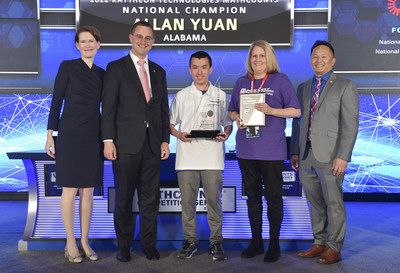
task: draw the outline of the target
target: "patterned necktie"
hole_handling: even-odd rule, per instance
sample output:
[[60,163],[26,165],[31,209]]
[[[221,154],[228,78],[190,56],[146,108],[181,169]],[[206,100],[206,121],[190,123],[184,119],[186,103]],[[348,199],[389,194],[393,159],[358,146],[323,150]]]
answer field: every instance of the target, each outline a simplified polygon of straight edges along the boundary
[[140,66],[140,78],[143,90],[144,90],[145,98],[148,103],[151,97],[150,90],[147,73],[145,68],[144,65],[145,61],[143,60],[139,60],[138,63]]
[[319,76],[315,79],[317,80],[317,84],[314,90],[314,92],[313,96],[311,100],[310,112],[310,116],[308,132],[308,140],[311,141],[311,126],[313,115],[315,111],[318,101],[321,89],[321,84],[322,80]]

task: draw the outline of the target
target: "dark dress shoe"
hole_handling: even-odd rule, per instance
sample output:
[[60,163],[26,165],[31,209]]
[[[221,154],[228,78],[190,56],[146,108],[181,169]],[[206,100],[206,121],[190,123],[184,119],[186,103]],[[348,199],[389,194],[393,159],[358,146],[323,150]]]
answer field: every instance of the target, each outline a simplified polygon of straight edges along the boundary
[[324,246],[316,244],[313,244],[310,248],[304,251],[301,251],[297,252],[297,256],[305,258],[313,258],[319,256],[324,252],[326,248]]
[[251,242],[248,248],[241,253],[241,258],[252,258],[256,256],[264,253],[264,247],[262,242],[257,244]]
[[129,251],[127,255],[126,253],[124,254],[123,255],[121,251],[118,251],[116,258],[118,261],[122,262],[126,262],[130,261],[131,258],[129,253]]
[[318,263],[323,264],[332,264],[337,262],[341,260],[341,253],[334,250],[329,247],[327,247],[325,251],[323,253],[317,260]]
[[267,262],[271,262],[269,263],[276,262],[278,260],[281,255],[280,254],[280,246],[278,245],[272,246],[270,245],[266,253],[265,252],[264,261]]
[[145,254],[147,259],[150,260],[158,260],[160,259],[160,255],[158,251],[155,247],[150,247],[148,248],[144,248],[144,254]]

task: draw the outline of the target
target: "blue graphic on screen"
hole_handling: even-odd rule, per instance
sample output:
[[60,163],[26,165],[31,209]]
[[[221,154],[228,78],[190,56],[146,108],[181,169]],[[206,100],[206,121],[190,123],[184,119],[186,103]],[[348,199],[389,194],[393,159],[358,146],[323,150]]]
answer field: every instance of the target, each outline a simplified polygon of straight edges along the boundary
[[[400,94],[360,94],[360,120],[359,133],[353,153],[352,160],[349,164],[343,185],[344,192],[359,193],[373,193],[377,192],[388,193],[400,193],[400,187],[400,128]],[[25,95],[0,95],[0,118],[1,122],[0,141],[0,191],[27,191],[27,181],[24,167],[21,160],[9,160],[5,153],[15,151],[43,150],[46,138],[47,119],[51,101],[51,95],[45,94],[27,94]],[[235,131],[226,144],[226,151],[229,152],[235,149]],[[176,152],[176,139],[171,138],[170,148],[172,152]],[[169,95],[169,102],[173,100],[173,95]],[[290,121],[287,128],[291,126]]]
[[[335,65],[337,71],[399,71],[399,53],[398,36],[400,31],[399,2],[396,0],[383,1],[379,0],[363,1],[357,1],[337,0],[332,2],[332,23],[330,28],[329,37],[330,41],[336,42],[336,54],[337,61]],[[356,48],[356,50],[347,50],[350,48]]]
[[[51,94],[56,74],[60,63],[65,59],[75,59],[81,56],[74,43],[75,30],[71,29],[40,29],[41,74],[33,76],[26,75],[15,77],[0,75],[0,86],[35,88],[40,88],[42,94],[14,94],[12,90],[4,91],[0,96],[0,191],[27,191],[28,186],[25,170],[21,160],[9,160],[5,152],[36,150],[44,150],[48,114],[51,101]],[[366,193],[379,192],[400,192],[400,172],[396,171],[399,167],[399,102],[400,95],[382,91],[382,94],[360,94],[360,128],[352,159],[344,183],[344,192]],[[185,47],[153,47],[148,56],[166,69],[169,92],[169,102],[171,103],[175,92],[191,84],[192,80],[188,70],[189,55],[198,50],[206,50],[213,58],[213,71],[209,80],[215,85],[220,87],[229,94],[237,78],[245,74],[244,64],[247,57],[248,48],[209,47],[205,48]],[[287,74],[295,87],[311,77],[313,73],[309,65],[310,49],[315,40],[328,40],[328,34],[326,29],[294,29],[294,47],[276,47],[275,49],[281,72]],[[399,87],[399,75],[351,74],[351,78],[355,81],[358,87]],[[123,57],[129,53],[129,48],[115,47],[102,47],[96,56],[95,63],[104,69],[110,61]],[[40,0],[40,8],[75,8],[75,0]],[[295,0],[295,8],[328,8],[328,0]],[[234,124],[234,130],[226,145],[226,152],[235,151],[235,133],[238,128]],[[176,152],[176,140],[172,136],[170,147],[172,152]],[[286,135],[291,136],[291,120],[287,120]],[[364,5],[382,1],[359,1]],[[335,47],[340,47],[340,41],[332,41]]]
[[360,94],[360,104],[359,131],[351,162],[348,166],[348,170],[344,180],[343,186],[344,192],[365,193],[400,193],[400,94]]
[[294,0],[295,8],[328,8],[328,0]]
[[40,0],[40,7],[43,8],[75,8],[75,0]]
[[0,72],[5,73],[38,73],[40,60],[39,55],[39,37],[38,33],[39,29],[39,24],[37,16],[37,5],[35,1],[23,0],[18,1],[8,0],[0,1],[0,50],[1,54],[0,61]]
[[[213,66],[213,72],[210,76],[210,81],[215,85],[220,87],[229,94],[235,82],[238,78],[246,73],[245,68],[245,63],[248,53],[248,47],[214,48],[199,48],[195,47],[173,48],[154,47],[149,53],[149,58],[153,60],[163,67],[167,73],[167,82],[169,90],[176,91],[190,85],[192,81],[189,71],[189,59],[191,54],[199,50],[206,50],[212,58]],[[59,66],[63,59],[70,59],[79,58],[80,54],[73,43],[75,32],[72,30],[41,30],[41,40],[42,72],[39,80],[27,78],[22,84],[33,86],[40,84],[40,87],[51,92],[56,74]],[[315,40],[319,39],[326,40],[327,36],[326,30],[313,30],[296,30],[294,34],[295,43],[293,47],[277,47],[275,49],[281,72],[287,74],[295,87],[299,84],[312,76],[312,71],[309,64],[310,49]],[[114,48],[106,47],[101,47],[95,58],[95,64],[105,69],[109,62],[120,58],[129,54],[129,48],[118,47]],[[12,85],[21,85],[21,82],[16,79],[6,79]]]
[[[51,100],[51,94],[12,95],[1,95],[0,115],[2,119],[2,133],[0,137],[5,140],[0,143],[3,152],[0,156],[0,169],[3,177],[0,183],[0,191],[27,191],[26,177],[22,162],[8,159],[4,152],[13,151],[40,150],[44,148],[46,137],[47,118]],[[75,32],[71,30],[49,30],[43,29],[41,35],[42,73],[38,76],[28,76],[10,77],[0,76],[0,85],[5,86],[37,86],[47,93],[51,93],[58,68],[63,59],[70,59],[79,58],[80,54],[74,43]],[[300,82],[313,75],[308,63],[309,56],[308,52],[312,42],[308,42],[311,37],[322,39],[326,38],[326,31],[320,30],[295,31],[296,46],[291,48],[277,49],[277,54],[282,72],[288,74],[292,81]],[[213,84],[222,88],[229,94],[237,78],[245,73],[244,64],[247,57],[247,48],[234,48],[218,49],[210,48],[208,51],[213,59],[213,71],[210,80]],[[170,94],[192,83],[188,68],[189,56],[198,49],[194,48],[173,49],[154,48],[150,53],[150,58],[155,60],[167,70],[168,86],[172,88]],[[106,48],[102,47],[96,56],[95,63],[101,67],[106,68],[107,63],[128,54],[129,48]],[[226,144],[226,152],[235,151],[235,138],[236,124],[233,133]],[[15,129],[18,119],[20,124],[27,123],[20,128],[30,128],[29,132]],[[32,101],[41,107],[34,108],[34,112],[27,111],[28,107]],[[175,149],[174,139],[172,136],[171,151]],[[295,60],[299,63],[295,66],[290,64]],[[7,121],[12,121],[13,125],[7,125]],[[36,138],[30,132],[35,130]],[[290,130],[286,133],[290,136]],[[174,98],[172,94],[170,101]]]
[[[170,91],[176,91],[191,84],[191,77],[189,73],[188,64],[190,55],[196,51],[201,50],[205,50],[211,55],[213,63],[213,72],[210,76],[210,81],[217,86],[219,86],[229,94],[234,85],[235,81],[241,76],[245,74],[245,63],[248,52],[248,48],[235,47],[233,48],[198,48],[194,47],[174,48],[153,47],[148,56],[163,67],[167,72],[168,77],[167,82]],[[74,39],[75,34],[74,30],[65,30],[43,29],[40,32],[41,52],[41,72],[39,76],[6,77],[0,74],[0,85],[5,86],[34,87],[41,88],[42,92],[51,93],[53,88],[54,80],[60,64],[65,59],[75,59],[80,57],[80,52],[75,48]],[[312,76],[312,71],[309,64],[310,53],[310,49],[315,40],[319,39],[326,40],[327,36],[326,30],[311,29],[309,30],[296,30],[294,33],[294,47],[277,47],[275,49],[281,72],[287,74],[295,87]],[[101,47],[96,56],[95,61],[96,65],[105,68],[109,62],[120,58],[129,54],[129,48],[117,47],[113,48],[107,47]],[[371,77],[365,79],[370,82]]]
[[35,150],[43,150],[46,139],[48,115],[51,101],[51,95],[47,94],[22,94],[8,95],[2,94],[0,97],[0,191],[27,191],[28,186],[25,170],[21,160],[9,160],[6,153],[11,152]]

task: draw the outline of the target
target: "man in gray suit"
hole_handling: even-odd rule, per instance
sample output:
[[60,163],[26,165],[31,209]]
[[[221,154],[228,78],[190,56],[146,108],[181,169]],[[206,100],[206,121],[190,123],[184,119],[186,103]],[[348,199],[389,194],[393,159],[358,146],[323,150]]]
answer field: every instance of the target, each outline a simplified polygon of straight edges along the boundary
[[359,100],[355,82],[337,76],[332,70],[335,63],[334,50],[331,44],[325,41],[316,41],[311,50],[311,56],[310,63],[315,75],[306,82],[299,85],[297,93],[302,113],[301,117],[293,120],[291,148],[291,164],[292,168],[299,171],[300,178],[310,207],[314,242],[310,249],[297,252],[298,256],[306,258],[318,257],[317,261],[322,264],[329,264],[337,262],[342,258],[340,252],[343,245],[346,225],[346,213],[343,198],[342,184],[347,165],[350,160],[358,131],[359,109]]

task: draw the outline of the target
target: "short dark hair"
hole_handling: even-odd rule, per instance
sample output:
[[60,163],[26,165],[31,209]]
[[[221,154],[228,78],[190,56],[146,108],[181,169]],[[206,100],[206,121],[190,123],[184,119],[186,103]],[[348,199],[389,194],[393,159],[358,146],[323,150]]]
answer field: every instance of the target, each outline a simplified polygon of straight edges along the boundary
[[77,31],[75,37],[75,42],[78,43],[79,41],[79,34],[83,32],[89,32],[95,38],[97,42],[101,42],[101,35],[98,29],[92,26],[81,26]]
[[153,39],[155,36],[153,27],[149,22],[145,21],[139,21],[135,23],[134,23],[132,27],[131,28],[130,34],[133,34],[135,30],[138,26],[142,26],[151,28],[151,29],[153,33]]
[[313,51],[316,47],[317,47],[321,45],[327,46],[332,52],[332,53],[334,57],[334,49],[333,47],[329,42],[321,40],[317,40],[314,44],[311,49],[311,55]]
[[210,56],[207,52],[203,51],[198,51],[194,53],[193,53],[190,58],[189,63],[189,68],[191,65],[191,60],[194,58],[200,59],[205,58],[207,58],[209,62],[211,68],[212,66],[212,61]]

